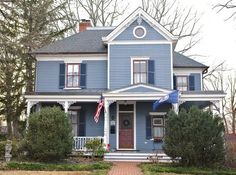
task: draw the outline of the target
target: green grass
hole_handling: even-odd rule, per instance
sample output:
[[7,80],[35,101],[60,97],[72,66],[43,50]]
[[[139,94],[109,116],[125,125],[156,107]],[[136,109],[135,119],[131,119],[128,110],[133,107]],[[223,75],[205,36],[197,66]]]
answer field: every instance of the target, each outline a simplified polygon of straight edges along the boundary
[[201,175],[236,175],[236,169],[217,168],[206,168],[188,167],[183,167],[173,164],[152,164],[142,163],[144,164],[140,164],[140,168],[141,168],[145,175],[149,175],[161,173],[171,173],[182,174]]
[[11,162],[7,164],[6,163],[5,170],[25,170],[44,171],[85,171],[104,170],[108,170],[111,168],[112,164],[110,163],[101,162],[82,164],[55,164],[37,163],[18,162]]

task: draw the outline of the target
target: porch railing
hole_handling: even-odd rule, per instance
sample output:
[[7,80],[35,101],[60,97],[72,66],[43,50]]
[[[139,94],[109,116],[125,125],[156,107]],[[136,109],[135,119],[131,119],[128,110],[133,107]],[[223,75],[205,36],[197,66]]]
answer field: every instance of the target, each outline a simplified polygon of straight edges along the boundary
[[86,137],[73,137],[74,141],[74,151],[87,151],[86,144],[88,141],[96,139],[99,139],[102,144],[104,140],[104,137],[100,136],[92,137],[88,137],[84,136]]

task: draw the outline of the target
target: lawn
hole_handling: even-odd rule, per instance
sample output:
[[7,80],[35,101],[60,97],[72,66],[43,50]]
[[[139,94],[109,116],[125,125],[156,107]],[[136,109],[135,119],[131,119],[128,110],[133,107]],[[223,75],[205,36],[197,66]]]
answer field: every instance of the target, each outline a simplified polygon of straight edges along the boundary
[[113,164],[104,162],[86,163],[65,164],[50,164],[42,163],[22,162],[11,162],[6,164],[2,162],[0,169],[0,174],[3,175],[7,174],[22,175],[38,175],[42,174],[51,175],[66,175],[88,175],[86,174],[93,175],[106,175],[112,166],[112,165]]
[[152,164],[142,163],[144,164],[140,164],[140,167],[144,173],[144,175],[155,175],[153,174],[161,175],[172,175],[177,174],[194,175],[236,175],[236,169],[218,168],[206,168],[188,167],[183,167],[173,164]]

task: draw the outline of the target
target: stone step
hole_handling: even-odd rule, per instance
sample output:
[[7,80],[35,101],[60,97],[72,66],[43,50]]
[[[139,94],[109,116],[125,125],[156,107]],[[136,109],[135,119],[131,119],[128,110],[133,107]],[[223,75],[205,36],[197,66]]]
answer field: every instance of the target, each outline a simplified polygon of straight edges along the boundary
[[106,153],[104,156],[104,161],[125,161],[142,162],[147,162],[154,161],[158,159],[159,162],[172,162],[171,158],[166,155],[167,154],[161,153],[156,154],[154,153],[135,153],[129,152],[131,153],[123,152],[115,152],[113,153]]

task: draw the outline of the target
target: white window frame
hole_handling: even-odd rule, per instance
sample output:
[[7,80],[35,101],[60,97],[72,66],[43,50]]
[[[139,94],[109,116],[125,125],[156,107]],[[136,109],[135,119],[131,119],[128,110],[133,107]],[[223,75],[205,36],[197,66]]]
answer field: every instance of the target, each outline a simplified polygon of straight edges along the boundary
[[[133,82],[133,77],[134,79],[133,74],[133,62],[136,61],[143,61],[141,60],[148,61],[150,58],[147,56],[136,56],[134,57],[130,57],[131,59],[131,63],[130,61],[131,67],[131,84],[135,84]],[[148,74],[148,69],[147,72]]]
[[[136,38],[141,39],[145,37],[147,32],[145,27],[139,25],[139,26],[134,27],[133,32],[133,34]],[[144,30],[144,34],[141,36],[137,36],[135,32],[137,28],[138,29],[139,28],[142,28]]]

